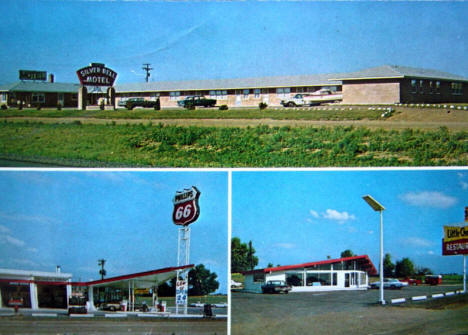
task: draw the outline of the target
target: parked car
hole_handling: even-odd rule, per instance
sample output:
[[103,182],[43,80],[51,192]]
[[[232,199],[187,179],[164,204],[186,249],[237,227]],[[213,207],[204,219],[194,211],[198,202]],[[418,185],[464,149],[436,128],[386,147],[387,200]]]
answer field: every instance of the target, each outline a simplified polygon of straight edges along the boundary
[[320,90],[309,94],[301,93],[295,94],[293,97],[285,100],[282,100],[281,103],[284,107],[312,106],[319,105],[323,103],[331,103],[342,100],[342,94],[334,92],[330,90],[326,89],[322,89]]
[[234,281],[235,280],[231,280],[231,288],[240,288],[244,285],[242,283]]
[[442,283],[442,276],[440,275],[426,275],[425,278],[425,283],[431,285],[437,285]]
[[[399,281],[398,279],[390,278],[384,278],[384,282],[383,283],[384,289],[400,289],[408,285],[408,283],[404,283]],[[370,284],[370,288],[375,289],[381,288],[380,287],[380,282],[375,282]]]
[[188,109],[196,107],[213,107],[215,106],[217,101],[216,99],[212,99],[206,98],[203,96],[189,96],[184,99],[177,102],[180,107],[183,107]]
[[289,293],[290,290],[291,292],[291,287],[281,280],[274,280],[272,281],[267,281],[267,283],[261,287],[262,291],[262,293]]
[[136,107],[153,108],[159,103],[159,100],[146,100],[143,98],[130,98],[125,101],[125,107],[130,110],[131,110]]
[[421,283],[423,282],[419,279],[407,278],[404,279],[400,281],[403,282],[405,282],[409,285],[415,286],[423,284]]

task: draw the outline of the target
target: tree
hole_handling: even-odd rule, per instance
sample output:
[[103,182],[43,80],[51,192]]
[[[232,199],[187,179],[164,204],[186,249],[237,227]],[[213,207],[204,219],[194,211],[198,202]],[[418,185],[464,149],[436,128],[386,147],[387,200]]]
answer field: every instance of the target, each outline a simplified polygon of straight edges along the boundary
[[347,249],[341,253],[341,258],[352,257],[356,255],[349,249]]
[[238,237],[233,237],[231,241],[231,272],[236,273],[251,270],[258,264],[258,257],[254,256],[255,250],[252,246],[252,242],[250,241],[248,246],[246,243],[242,243]]
[[421,276],[429,275],[433,274],[433,272],[430,268],[424,267],[417,267],[416,270],[416,275]]
[[194,268],[190,270],[189,275],[189,295],[208,295],[208,294],[216,291],[219,287],[219,282],[216,280],[217,276],[216,272],[211,273],[203,264],[199,264]]
[[391,260],[391,255],[388,253],[386,253],[383,262],[383,266],[384,276],[387,277],[392,277],[394,273],[395,265]]
[[[188,294],[191,295],[207,295],[215,291],[219,288],[219,282],[215,279],[217,279],[217,274],[209,271],[203,264],[199,264],[194,268],[189,271],[188,278],[189,289]],[[175,277],[170,280],[158,286],[158,295],[170,297],[175,296],[176,279]]]
[[414,265],[412,261],[408,258],[403,258],[402,260],[397,262],[395,268],[395,276],[398,277],[404,277],[404,278],[413,276],[415,274]]
[[269,262],[271,263],[268,263],[267,268],[271,268],[274,267],[273,263]]

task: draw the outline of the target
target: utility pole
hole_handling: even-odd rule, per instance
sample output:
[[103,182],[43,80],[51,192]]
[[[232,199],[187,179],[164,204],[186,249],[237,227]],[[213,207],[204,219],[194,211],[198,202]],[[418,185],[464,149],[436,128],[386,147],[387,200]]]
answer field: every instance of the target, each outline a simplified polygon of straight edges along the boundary
[[99,261],[98,259],[98,264],[101,268],[101,271],[100,269],[99,273],[101,276],[101,280],[103,280],[105,275],[106,275],[106,270],[104,269],[104,265],[106,261],[107,260],[101,259]]
[[143,68],[142,69],[146,71],[146,82],[150,81],[149,80],[150,74],[151,76],[150,71],[154,69],[149,66],[152,64],[148,63],[144,63],[146,64],[143,64]]

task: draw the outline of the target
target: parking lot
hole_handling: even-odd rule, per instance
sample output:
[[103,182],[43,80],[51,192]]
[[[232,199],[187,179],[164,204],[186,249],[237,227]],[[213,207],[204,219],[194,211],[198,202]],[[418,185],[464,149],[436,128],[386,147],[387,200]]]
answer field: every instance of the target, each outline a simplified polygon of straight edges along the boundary
[[[385,307],[377,303],[379,299],[379,290],[323,292],[317,293],[292,293],[285,295],[238,293],[232,293],[232,310],[231,314],[232,326],[232,335],[249,334],[403,334],[468,334],[466,295],[462,295],[465,303],[453,305],[448,304],[446,308],[428,308],[428,301],[421,301],[402,304],[390,304],[391,299],[404,298],[408,300],[415,296],[427,296],[429,299],[432,295],[462,289],[458,286],[414,286],[396,290],[385,290],[385,300],[389,302]],[[453,299],[461,299],[459,294]],[[452,298],[447,296],[444,301]]]

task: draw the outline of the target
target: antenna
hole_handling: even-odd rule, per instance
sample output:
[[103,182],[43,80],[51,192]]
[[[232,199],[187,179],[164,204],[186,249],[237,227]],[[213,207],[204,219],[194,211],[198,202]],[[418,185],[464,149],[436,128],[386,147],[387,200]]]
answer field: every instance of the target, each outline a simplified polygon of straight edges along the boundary
[[152,70],[154,69],[149,66],[152,64],[148,63],[144,63],[146,64],[143,64],[143,68],[142,69],[146,71],[146,82],[148,82],[149,78],[151,74],[150,75],[150,70]]

